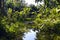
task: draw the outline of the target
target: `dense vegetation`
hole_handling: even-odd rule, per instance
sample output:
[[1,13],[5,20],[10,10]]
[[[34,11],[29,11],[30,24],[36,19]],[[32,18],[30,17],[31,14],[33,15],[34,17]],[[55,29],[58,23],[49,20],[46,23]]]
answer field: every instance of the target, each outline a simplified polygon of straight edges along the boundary
[[[39,7],[32,5],[29,7],[27,7],[24,3],[20,2],[21,3],[16,3],[16,1],[12,1],[14,2],[12,3],[8,0],[5,2],[3,1],[5,0],[2,1],[0,0],[0,40],[22,40],[23,33],[28,31],[28,29],[40,30],[39,34],[38,32],[37,35],[37,40],[60,40],[60,0],[44,0],[45,5],[44,3],[44,5],[40,5]],[[42,0],[37,0],[39,1],[36,0],[37,2],[40,1]]]

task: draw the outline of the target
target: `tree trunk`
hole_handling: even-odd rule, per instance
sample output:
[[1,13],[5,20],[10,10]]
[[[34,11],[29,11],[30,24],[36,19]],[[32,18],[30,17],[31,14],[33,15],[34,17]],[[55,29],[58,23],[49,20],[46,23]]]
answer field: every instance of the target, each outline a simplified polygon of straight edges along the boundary
[[6,15],[4,8],[4,0],[0,0],[0,5],[1,3],[0,7],[1,11],[0,9],[1,12],[2,17],[3,16]]

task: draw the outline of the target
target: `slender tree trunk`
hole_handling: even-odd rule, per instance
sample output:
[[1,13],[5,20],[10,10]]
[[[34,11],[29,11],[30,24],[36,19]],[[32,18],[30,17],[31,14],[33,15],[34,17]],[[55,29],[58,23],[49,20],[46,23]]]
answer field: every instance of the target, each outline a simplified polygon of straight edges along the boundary
[[6,15],[6,13],[4,9],[4,2],[5,4],[4,0],[0,0],[0,2],[1,6],[0,4],[1,14],[2,16]]

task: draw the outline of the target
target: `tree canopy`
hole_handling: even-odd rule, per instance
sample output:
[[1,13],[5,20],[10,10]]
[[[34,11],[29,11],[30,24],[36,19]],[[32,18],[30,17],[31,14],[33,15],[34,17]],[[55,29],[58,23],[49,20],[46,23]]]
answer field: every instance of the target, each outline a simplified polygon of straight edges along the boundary
[[[16,0],[14,0],[15,1],[11,0],[14,2],[12,4],[10,0],[7,0],[5,3],[4,0],[2,0],[4,1],[0,0],[0,40],[22,40],[22,37],[24,32],[28,32],[28,29],[40,30],[38,34],[37,32],[37,40],[60,40],[60,0],[44,0],[44,5],[40,5],[39,7],[32,5],[29,7],[28,7],[23,3],[22,5],[22,2],[20,0],[17,0],[18,1],[19,1],[21,2],[17,3],[16,2]],[[41,0],[36,0],[36,2],[43,1]]]

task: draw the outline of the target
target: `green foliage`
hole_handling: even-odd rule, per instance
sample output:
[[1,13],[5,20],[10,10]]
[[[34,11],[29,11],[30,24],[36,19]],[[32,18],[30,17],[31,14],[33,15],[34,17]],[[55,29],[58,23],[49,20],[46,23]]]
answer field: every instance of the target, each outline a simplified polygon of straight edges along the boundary
[[[44,6],[40,6],[40,8],[38,8],[34,6],[33,7],[27,7],[27,6],[24,6],[23,9],[19,11],[17,10],[17,11],[13,10],[13,8],[7,8],[7,12],[6,13],[7,13],[7,16],[5,16],[3,15],[3,17],[0,15],[0,30],[2,31],[4,29],[7,34],[7,36],[9,36],[10,39],[7,39],[7,38],[3,37],[4,39],[1,38],[1,40],[5,40],[6,38],[7,40],[15,40],[15,39],[13,39],[13,37],[15,38],[16,37],[17,40],[17,37],[19,37],[18,35],[21,35],[21,37],[20,38],[22,38],[24,32],[27,32],[28,29],[32,28],[32,29],[37,29],[37,30],[40,29],[40,33],[37,34],[38,36],[37,36],[37,40],[60,40],[60,5],[57,4],[60,4],[57,0],[51,0],[49,1],[49,0],[44,0],[45,3]],[[16,6],[18,7],[21,6],[20,3],[16,3],[16,1],[12,3],[12,6],[16,7]],[[6,1],[6,4],[10,4],[11,5],[10,2],[13,2],[9,0]],[[0,14],[2,14],[1,12]],[[37,2],[39,1],[39,0]],[[53,2],[51,3],[51,2]],[[57,5],[55,6],[55,5]],[[50,39],[50,38],[52,38]],[[8,5],[7,5],[8,6]],[[15,37],[14,36],[15,36]],[[20,40],[21,40],[21,39]]]

